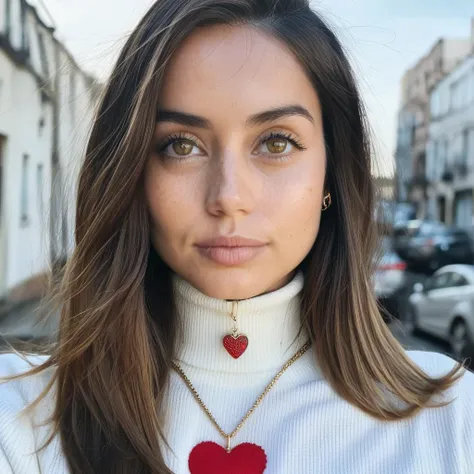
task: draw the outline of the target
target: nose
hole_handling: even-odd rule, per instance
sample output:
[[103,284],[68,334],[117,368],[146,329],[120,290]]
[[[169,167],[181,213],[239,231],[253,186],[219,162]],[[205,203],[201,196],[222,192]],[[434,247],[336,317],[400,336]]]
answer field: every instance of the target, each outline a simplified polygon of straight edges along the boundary
[[219,217],[223,216],[234,217],[252,212],[255,202],[256,180],[253,174],[251,164],[243,157],[231,152],[227,152],[214,162],[208,180],[209,185],[206,204],[207,210],[210,214]]

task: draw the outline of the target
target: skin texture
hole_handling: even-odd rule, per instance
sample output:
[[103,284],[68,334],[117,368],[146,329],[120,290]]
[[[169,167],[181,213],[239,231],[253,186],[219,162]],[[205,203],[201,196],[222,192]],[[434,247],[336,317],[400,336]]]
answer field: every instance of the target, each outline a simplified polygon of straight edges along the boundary
[[[203,293],[216,298],[237,300],[251,297],[278,289],[290,280],[294,271],[310,250],[317,236],[324,192],[326,161],[320,105],[315,91],[298,61],[278,41],[251,27],[214,26],[195,31],[185,42],[167,67],[164,84],[160,96],[160,112],[154,141],[145,172],[145,189],[152,229],[152,242],[162,259],[178,274]],[[213,237],[235,235],[258,240],[265,244],[250,261],[235,265],[216,263],[195,245]],[[250,117],[269,110],[294,105],[305,108],[311,116],[291,115],[260,123],[248,123]],[[166,117],[163,111],[177,111],[202,117],[207,121],[206,127],[177,123]],[[271,133],[288,135],[306,149],[300,150],[286,138],[272,137]],[[176,142],[167,145],[170,135]]]

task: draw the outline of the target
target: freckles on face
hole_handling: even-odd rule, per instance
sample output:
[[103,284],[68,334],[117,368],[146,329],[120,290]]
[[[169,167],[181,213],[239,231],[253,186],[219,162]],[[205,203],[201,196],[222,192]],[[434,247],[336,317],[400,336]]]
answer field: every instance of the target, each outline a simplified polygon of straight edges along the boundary
[[[155,138],[145,172],[145,190],[152,227],[151,240],[163,260],[178,274],[209,296],[228,299],[242,299],[273,290],[285,284],[310,250],[318,233],[326,165],[320,105],[316,92],[298,61],[276,40],[252,28],[216,26],[197,30],[186,40],[167,67],[161,94]],[[242,242],[239,237],[252,240],[254,247]],[[226,239],[215,245],[216,238]]]

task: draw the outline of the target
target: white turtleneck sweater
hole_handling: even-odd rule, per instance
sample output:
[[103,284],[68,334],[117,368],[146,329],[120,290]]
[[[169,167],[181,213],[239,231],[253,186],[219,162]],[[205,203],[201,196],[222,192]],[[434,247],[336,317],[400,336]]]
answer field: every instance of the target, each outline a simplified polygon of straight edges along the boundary
[[[454,401],[446,407],[424,410],[412,419],[395,422],[384,422],[373,419],[338,396],[320,374],[311,349],[287,370],[232,441],[234,446],[243,443],[253,443],[263,447],[267,456],[267,474],[474,474],[474,375],[468,371],[446,395]],[[245,353],[238,359],[231,358],[222,345],[222,337],[232,331],[230,314],[232,303],[207,297],[179,278],[173,279],[179,316],[182,326],[182,336],[177,354],[177,360],[212,413],[226,432],[231,432],[273,377],[304,343],[306,338],[304,333],[297,337],[299,328],[299,297],[304,281],[299,273],[288,285],[277,291],[238,303],[237,316],[239,332],[248,336],[249,344]],[[38,395],[52,375],[48,371],[40,375],[0,385],[0,474],[65,474],[69,473],[57,436],[49,447],[38,455],[31,454],[48,434],[48,427],[34,427],[34,422],[45,418],[51,413],[53,393],[48,396],[32,416],[17,417],[19,411]],[[167,464],[175,474],[189,474],[188,459],[193,446],[208,440],[225,447],[225,441],[200,407],[179,375],[173,371],[167,398],[166,434],[172,451],[163,447]],[[439,376],[448,372],[455,363],[447,357],[436,353],[409,352],[409,356],[430,375]],[[27,364],[17,355],[1,355],[0,360],[0,376],[20,373],[28,368]],[[209,468],[199,473],[216,474],[209,458]],[[42,361],[37,357],[30,357],[33,362]],[[249,468],[240,474],[251,474]]]

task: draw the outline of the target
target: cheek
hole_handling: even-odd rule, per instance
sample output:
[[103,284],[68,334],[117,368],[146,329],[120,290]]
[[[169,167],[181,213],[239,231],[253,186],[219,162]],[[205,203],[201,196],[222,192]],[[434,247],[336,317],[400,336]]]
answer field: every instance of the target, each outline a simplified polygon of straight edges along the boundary
[[321,197],[323,192],[324,180],[324,171],[319,169],[312,168],[300,174],[294,181],[289,183],[284,187],[280,187],[276,195],[279,205],[275,205],[276,218],[278,223],[278,227],[281,237],[285,239],[289,245],[307,249],[311,247],[316,237],[318,232],[321,213]]
[[183,213],[186,207],[182,205],[183,200],[175,197],[182,196],[173,184],[173,180],[165,179],[164,173],[150,167],[145,180],[145,191],[151,224],[152,237],[154,241],[161,240],[167,236],[175,234],[180,222],[180,217],[184,218]]
[[318,215],[321,208],[321,198],[323,193],[324,179],[324,170],[314,169],[317,167],[311,167],[311,169],[302,171],[296,176],[283,186],[279,186],[277,192],[281,206],[291,219],[298,220],[313,218]]
[[[318,228],[321,210],[320,199],[322,187],[317,186],[301,186],[295,193],[293,202],[294,204],[289,211],[288,217],[290,221],[286,223],[286,227],[292,234],[296,238],[314,238]],[[313,234],[308,237],[308,233]]]

